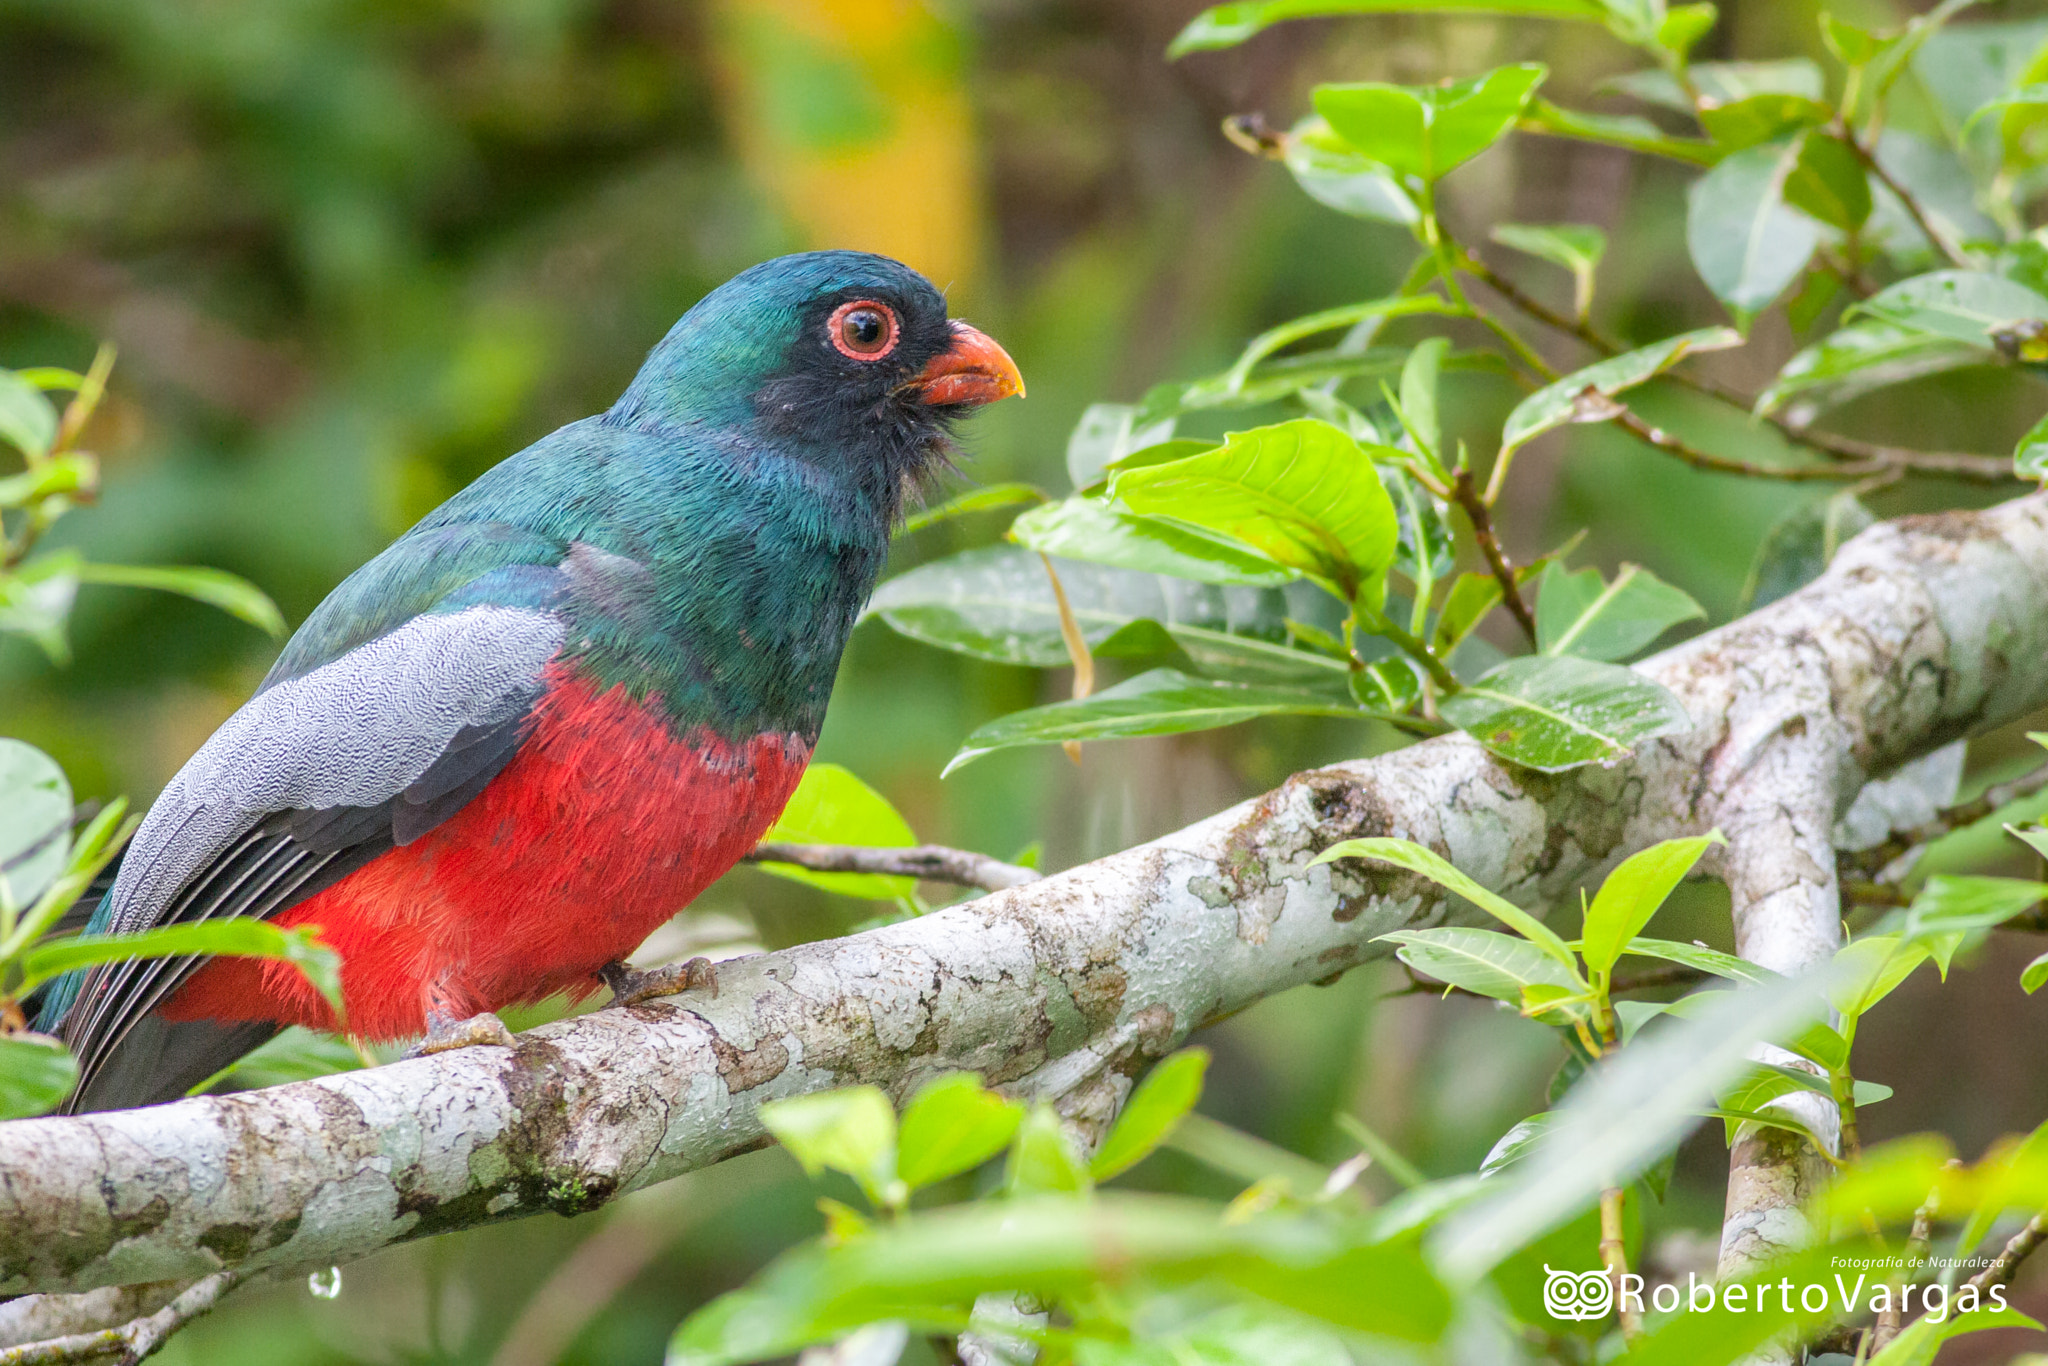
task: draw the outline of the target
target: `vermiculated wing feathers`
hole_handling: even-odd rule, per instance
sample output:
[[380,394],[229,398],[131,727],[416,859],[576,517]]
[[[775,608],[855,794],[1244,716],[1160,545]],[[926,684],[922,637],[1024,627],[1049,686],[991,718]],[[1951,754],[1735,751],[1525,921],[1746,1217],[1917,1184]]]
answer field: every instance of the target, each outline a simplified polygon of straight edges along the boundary
[[[517,753],[525,720],[542,690],[542,671],[564,640],[563,620],[550,611],[481,606],[422,616],[308,673],[281,682],[258,694],[218,731],[168,786],[139,829],[93,928],[116,932],[241,915],[268,917],[318,892],[396,845],[417,839],[473,798]],[[174,1025],[152,1015],[205,960],[185,958],[117,963],[89,971],[62,1021],[62,1035],[80,1061],[81,1081],[66,1110],[137,1104],[176,1096],[252,1046],[249,1028],[202,1021]]]

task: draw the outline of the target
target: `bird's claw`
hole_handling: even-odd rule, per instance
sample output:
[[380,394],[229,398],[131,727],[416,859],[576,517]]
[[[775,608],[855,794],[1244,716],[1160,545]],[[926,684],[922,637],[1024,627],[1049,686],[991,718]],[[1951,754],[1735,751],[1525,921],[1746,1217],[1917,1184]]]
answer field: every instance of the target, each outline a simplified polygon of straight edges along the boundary
[[463,1019],[429,1013],[426,1035],[406,1052],[406,1058],[415,1058],[471,1046],[487,1046],[516,1047],[516,1042],[510,1030],[495,1013],[486,1012]]
[[674,995],[697,989],[705,989],[716,995],[718,988],[714,964],[707,958],[699,956],[680,964],[669,964],[645,970],[633,970],[620,961],[608,964],[597,974],[613,992],[613,1006],[630,1006],[655,998]]

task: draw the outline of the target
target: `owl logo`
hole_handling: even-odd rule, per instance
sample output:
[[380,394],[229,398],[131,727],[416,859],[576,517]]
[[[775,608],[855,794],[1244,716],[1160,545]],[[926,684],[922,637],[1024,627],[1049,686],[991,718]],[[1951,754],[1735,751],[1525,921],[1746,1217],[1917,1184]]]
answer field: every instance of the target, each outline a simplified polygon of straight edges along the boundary
[[1554,1269],[1546,1264],[1543,1297],[1545,1309],[1553,1318],[1574,1321],[1586,1321],[1606,1317],[1611,1310],[1613,1294],[1612,1283],[1606,1269],[1595,1269],[1582,1272]]

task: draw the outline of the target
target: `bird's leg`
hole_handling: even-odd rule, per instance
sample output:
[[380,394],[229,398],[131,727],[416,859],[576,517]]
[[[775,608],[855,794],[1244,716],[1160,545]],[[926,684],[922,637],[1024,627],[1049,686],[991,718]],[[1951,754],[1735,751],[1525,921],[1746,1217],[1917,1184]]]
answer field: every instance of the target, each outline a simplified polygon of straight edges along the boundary
[[624,962],[615,961],[600,969],[598,975],[613,993],[613,1006],[627,1006],[700,988],[708,990],[715,996],[718,988],[714,965],[709,959],[699,956],[680,964],[668,964],[642,971],[630,969]]
[[423,993],[427,1028],[426,1035],[407,1052],[406,1057],[417,1057],[473,1046],[516,1047],[516,1040],[497,1014],[487,1011],[471,1014],[465,1013],[478,1003],[443,975],[432,982]]

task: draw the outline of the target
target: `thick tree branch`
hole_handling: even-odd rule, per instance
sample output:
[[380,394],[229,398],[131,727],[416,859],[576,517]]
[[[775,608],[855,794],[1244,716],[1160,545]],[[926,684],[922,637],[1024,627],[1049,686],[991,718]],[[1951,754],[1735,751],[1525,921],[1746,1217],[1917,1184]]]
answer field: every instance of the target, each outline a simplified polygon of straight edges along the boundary
[[[1841,550],[1824,578],[1749,617],[1687,643],[1641,666],[1675,692],[1695,721],[1691,730],[1647,744],[1631,759],[1553,777],[1511,768],[1462,735],[1298,775],[1275,791],[1143,846],[944,911],[837,940],[720,964],[716,987],[626,1009],[607,1009],[521,1035],[516,1048],[473,1048],[242,1095],[196,1099],[143,1111],[0,1124],[0,1293],[71,1292],[124,1283],[345,1262],[392,1243],[543,1211],[577,1211],[767,1142],[756,1110],[761,1101],[864,1079],[902,1096],[935,1073],[971,1067],[1015,1093],[1069,1097],[1078,1114],[1192,1030],[1285,988],[1332,976],[1385,950],[1374,940],[1463,912],[1422,880],[1379,866],[1308,866],[1318,851],[1343,838],[1394,834],[1422,841],[1483,883],[1527,905],[1564,897],[1617,858],[1661,838],[1728,825],[1730,878],[1740,878],[1743,944],[1782,965],[1825,951],[1833,932],[1819,924],[1832,891],[1832,858],[1814,841],[1872,775],[2048,703],[2048,496],[1874,528]],[[1784,884],[1735,872],[1749,847],[1782,869]],[[1774,818],[1760,803],[1781,777],[1788,815]],[[1761,1227],[1777,1208],[1751,1205]]]

